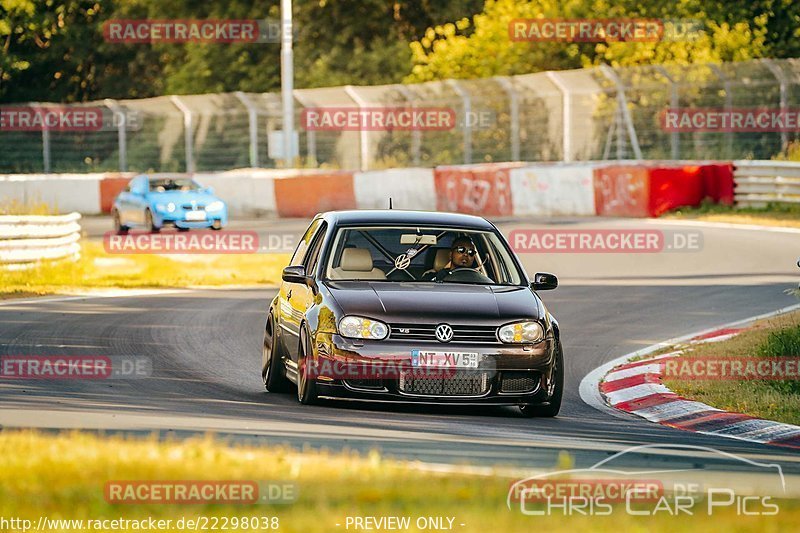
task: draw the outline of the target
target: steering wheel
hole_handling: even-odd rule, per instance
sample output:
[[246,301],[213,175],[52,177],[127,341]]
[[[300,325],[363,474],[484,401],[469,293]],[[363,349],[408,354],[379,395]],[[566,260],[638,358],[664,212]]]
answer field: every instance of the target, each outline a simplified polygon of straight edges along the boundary
[[486,283],[490,284],[493,283],[491,279],[474,269],[467,267],[458,267],[449,271],[441,271],[446,273],[441,276],[436,277],[442,281],[452,281],[456,282],[461,281],[472,281]]

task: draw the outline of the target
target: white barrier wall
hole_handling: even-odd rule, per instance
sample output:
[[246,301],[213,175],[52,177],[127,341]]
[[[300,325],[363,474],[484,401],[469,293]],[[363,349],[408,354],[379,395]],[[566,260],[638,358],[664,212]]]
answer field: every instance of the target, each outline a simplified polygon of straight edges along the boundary
[[388,209],[388,198],[392,198],[393,208],[400,209],[436,211],[436,194],[434,180],[434,170],[429,168],[410,168],[406,169],[392,169],[364,172],[356,172],[353,177],[353,185],[357,209]]
[[212,187],[216,195],[226,202],[229,210],[229,217],[250,216],[273,216],[277,213],[273,181],[275,174],[286,175],[286,172],[267,170],[235,170],[227,172],[197,173],[192,177],[203,186]]
[[593,171],[597,164],[586,164],[564,165],[552,164],[554,165],[534,165],[510,170],[510,184],[512,193],[513,213],[520,216],[531,215],[551,216],[558,215],[579,215],[592,216],[596,214],[593,181]]
[[43,176],[8,175],[0,176],[0,199],[7,200],[15,200],[24,204],[45,203],[58,212],[77,212],[85,214],[100,214],[100,193],[99,184],[104,174],[60,174]]

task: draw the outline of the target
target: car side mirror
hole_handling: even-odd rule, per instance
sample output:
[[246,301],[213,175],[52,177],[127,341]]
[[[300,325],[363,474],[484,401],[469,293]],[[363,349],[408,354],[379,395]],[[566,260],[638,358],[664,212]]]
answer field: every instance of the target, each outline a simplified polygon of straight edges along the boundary
[[296,266],[286,266],[282,272],[282,280],[286,282],[293,283],[306,284],[309,282],[310,278],[306,275],[304,266],[300,265]]
[[531,284],[531,288],[534,290],[550,290],[554,289],[558,287],[558,280],[556,276],[552,274],[548,273],[535,273],[534,280]]

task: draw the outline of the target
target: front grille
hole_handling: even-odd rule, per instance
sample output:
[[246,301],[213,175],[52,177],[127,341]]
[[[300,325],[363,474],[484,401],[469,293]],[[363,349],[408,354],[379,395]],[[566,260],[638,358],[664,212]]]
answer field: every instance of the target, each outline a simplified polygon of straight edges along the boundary
[[201,211],[205,210],[205,206],[201,204],[194,206],[191,204],[182,204],[182,208],[189,211],[196,210]]
[[[453,337],[450,342],[456,343],[477,344],[501,344],[496,335],[497,326],[450,325],[453,329]],[[397,340],[440,342],[436,339],[435,330],[438,324],[390,324],[390,339]]]
[[427,377],[413,370],[401,373],[398,385],[400,391],[411,394],[438,396],[481,396],[487,393],[490,385],[488,373],[475,371],[455,371],[452,376],[440,377]]
[[540,379],[539,374],[532,372],[503,372],[501,378],[500,392],[507,393],[526,393],[535,391],[539,385]]

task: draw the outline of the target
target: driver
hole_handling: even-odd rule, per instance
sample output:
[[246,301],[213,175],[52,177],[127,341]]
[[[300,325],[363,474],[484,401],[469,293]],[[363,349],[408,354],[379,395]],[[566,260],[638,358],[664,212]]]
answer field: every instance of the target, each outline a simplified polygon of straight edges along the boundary
[[453,270],[465,268],[474,269],[474,264],[476,260],[477,249],[471,238],[466,236],[462,236],[455,239],[451,245],[450,254],[450,260],[442,269],[437,272],[430,271],[432,280],[441,280]]

